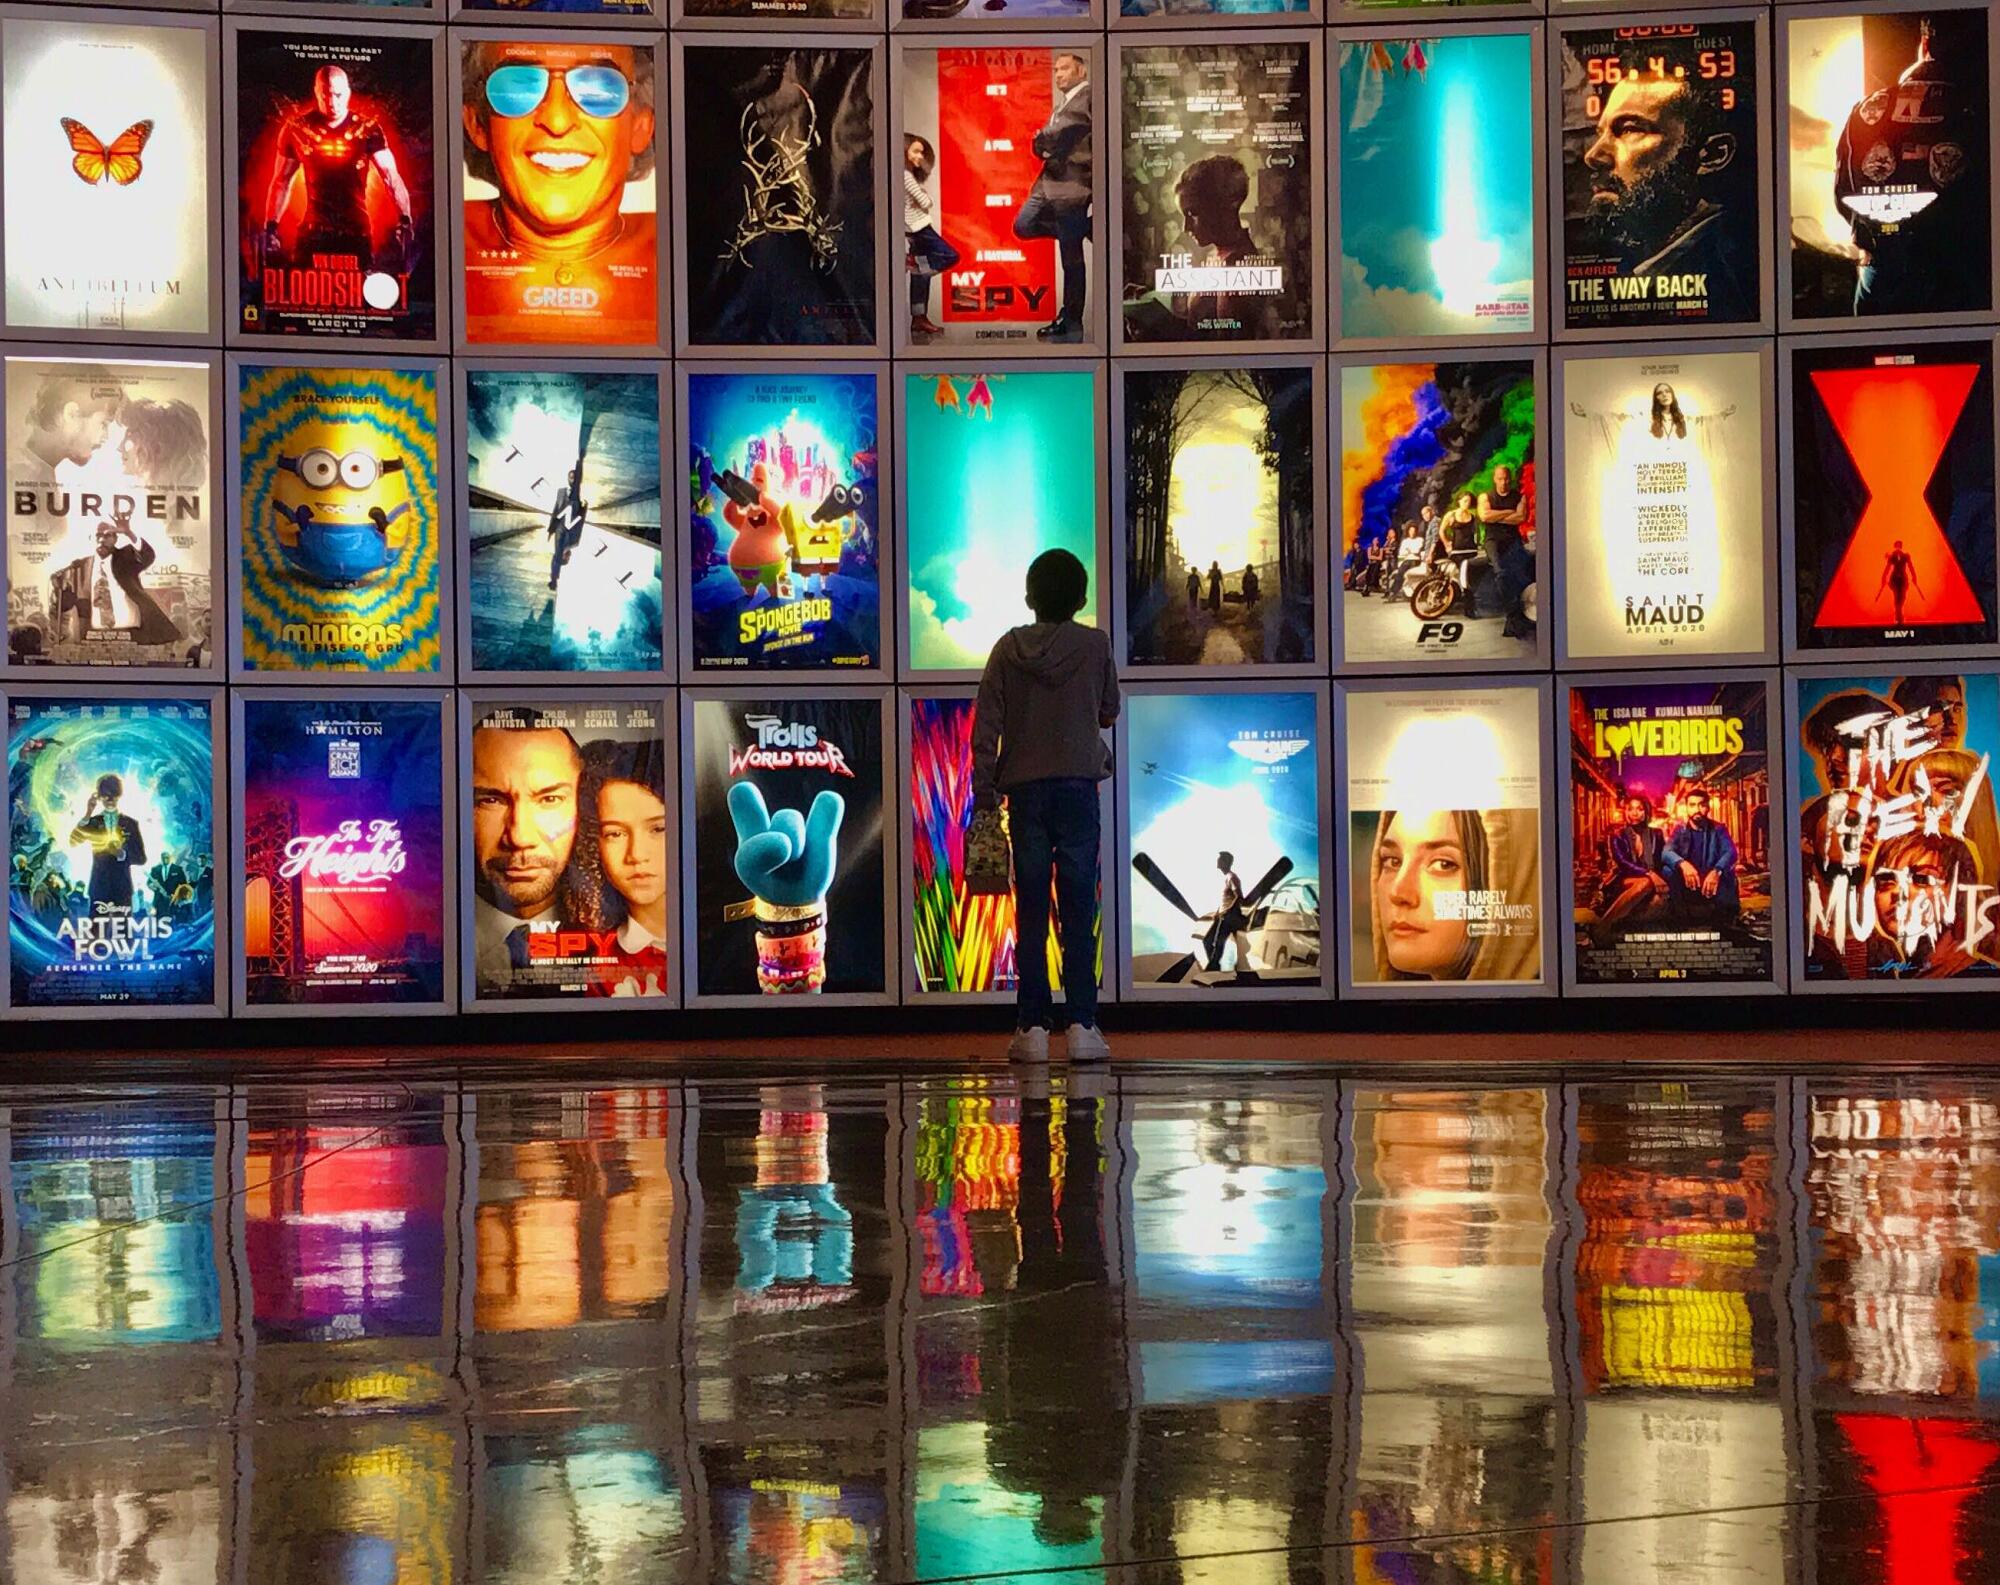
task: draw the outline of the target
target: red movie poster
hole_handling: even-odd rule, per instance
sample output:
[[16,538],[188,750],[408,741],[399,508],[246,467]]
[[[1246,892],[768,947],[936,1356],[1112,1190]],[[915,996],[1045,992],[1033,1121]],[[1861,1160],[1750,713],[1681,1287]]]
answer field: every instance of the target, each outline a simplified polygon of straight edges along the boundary
[[940,305],[944,323],[1038,323],[1050,319],[1056,297],[1055,248],[1049,238],[1025,240],[1015,236],[1015,218],[1042,173],[1043,162],[1032,146],[1034,134],[1049,120],[1054,100],[1048,49],[947,49],[936,55],[939,196],[962,262],[949,272]]

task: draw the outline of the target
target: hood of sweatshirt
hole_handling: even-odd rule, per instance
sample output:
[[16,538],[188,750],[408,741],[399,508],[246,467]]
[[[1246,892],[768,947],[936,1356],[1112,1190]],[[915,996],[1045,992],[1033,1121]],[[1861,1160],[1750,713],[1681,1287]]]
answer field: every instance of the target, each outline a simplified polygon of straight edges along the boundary
[[1046,685],[1059,686],[1081,670],[1099,663],[1104,639],[1099,631],[1071,621],[1039,622],[1009,630],[996,645],[996,652]]

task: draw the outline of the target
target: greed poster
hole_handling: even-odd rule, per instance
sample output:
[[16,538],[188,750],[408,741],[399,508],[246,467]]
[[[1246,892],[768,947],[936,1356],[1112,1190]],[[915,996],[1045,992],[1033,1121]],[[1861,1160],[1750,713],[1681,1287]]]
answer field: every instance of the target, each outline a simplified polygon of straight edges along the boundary
[[843,698],[702,698],[693,703],[696,994],[716,997],[885,991],[885,813],[883,713],[878,695]]
[[1934,669],[1920,673],[1801,679],[1796,683],[1802,872],[1800,927],[1808,982],[1988,979],[2000,973],[2000,826],[1991,774],[1992,755],[2000,744],[2000,678]]
[[1924,342],[1890,347],[1801,345],[1792,353],[1793,513],[1798,648],[1803,650],[1991,643],[1995,637],[1994,455],[1992,342],[1985,338],[1960,342]]
[[1312,272],[1313,165],[1310,137],[1312,46],[1305,42],[1243,42],[1125,47],[1122,53],[1123,324],[1127,343],[1285,340],[1311,336],[1313,329]]
[[1094,626],[1102,600],[1097,565],[1098,415],[1094,369],[1006,373],[905,373],[903,446],[905,485],[903,521],[908,571],[908,640],[911,665],[917,671],[978,670],[1002,633],[1031,618],[1024,603],[1026,568],[1045,549],[1067,548],[1091,571],[1089,596],[1076,620]]
[[1224,665],[1308,663],[1315,659],[1314,409],[1311,367],[1223,369],[1144,366],[1123,370],[1124,533],[1127,657],[1133,665]]
[[1756,22],[1746,19],[1705,21],[1669,27],[1571,29],[1561,32],[1561,322],[1564,328],[1633,330],[1657,326],[1724,326],[1758,322],[1762,303],[1758,173],[1761,106],[1757,87]]
[[1321,761],[1316,694],[1300,691],[1132,695],[1126,700],[1128,773],[1123,780],[1130,859],[1131,974],[1136,985],[1167,985],[1195,991],[1215,986],[1297,987],[1321,981],[1319,775]]
[[237,140],[240,151],[237,250],[240,275],[239,330],[253,334],[430,340],[436,337],[433,40],[420,34],[333,38],[304,33],[243,31],[236,35]]
[[655,372],[574,372],[540,367],[512,369],[468,368],[465,373],[466,483],[469,506],[468,585],[472,667],[477,671],[657,672],[662,664],[662,530],[660,389]]
[[240,613],[243,666],[254,671],[437,672],[442,664],[437,374],[430,369],[368,369],[243,366],[240,371],[241,526]]
[[1761,651],[1766,643],[1764,499],[1767,462],[1763,445],[1761,361],[1752,351],[1569,359],[1563,366],[1564,486],[1564,572],[1568,654],[1573,658],[1743,654]]
[[1352,663],[1444,660],[1525,661],[1536,656],[1538,472],[1535,454],[1535,369],[1526,359],[1452,363],[1403,363],[1347,366],[1340,371],[1341,518],[1343,553],[1340,586],[1345,659]]
[[82,12],[9,16],[0,26],[0,134],[7,151],[4,181],[5,320],[12,328],[210,334],[212,169],[216,151],[209,113],[211,35],[194,27],[92,22]]
[[1787,19],[1791,304],[1795,320],[1826,320],[1885,314],[1986,312],[1992,305],[1992,230],[1988,10],[1978,6]]
[[263,697],[242,700],[244,903],[241,926],[247,1003],[252,1006],[438,1003],[445,995],[444,815],[439,701],[428,699],[319,701]]
[[6,543],[9,661],[20,666],[201,666],[213,661],[212,551],[215,503],[211,486],[211,368],[205,363],[135,362],[101,363],[39,358],[8,358],[5,363]]
[[1543,980],[1541,789],[1542,696],[1532,687],[1477,690],[1355,692],[1348,697],[1344,745],[1347,770],[1352,982],[1358,985],[1431,985],[1470,981],[1536,984]]
[[691,373],[687,377],[689,516],[686,550],[694,666],[701,670],[778,670],[826,667],[874,668],[882,664],[880,598],[879,392],[877,374],[803,371],[794,372]]
[[1580,684],[1568,694],[1576,981],[1579,985],[1764,983],[1772,978],[1771,773],[1767,687],[1760,681]]
[[466,342],[480,344],[568,344],[602,347],[650,347],[660,343],[657,150],[655,46],[601,41],[514,37],[461,41],[463,228],[460,256]]
[[688,341],[697,346],[763,345],[870,346],[877,342],[876,267],[875,56],[868,47],[688,46],[681,123],[690,190],[684,203]]
[[1465,337],[1529,333],[1537,329],[1534,194],[1542,177],[1534,162],[1535,59],[1532,36],[1525,31],[1436,37],[1341,38],[1338,42],[1339,334],[1348,338]]
[[660,997],[670,986],[668,918],[678,891],[669,838],[669,770],[662,704],[655,700],[607,700],[475,705],[468,781],[464,790],[472,852],[474,993],[477,1000]]
[[183,1006],[210,1004],[215,998],[214,725],[207,700],[55,698],[17,692],[8,699],[9,925],[12,1006],[17,1009],[116,1005]]

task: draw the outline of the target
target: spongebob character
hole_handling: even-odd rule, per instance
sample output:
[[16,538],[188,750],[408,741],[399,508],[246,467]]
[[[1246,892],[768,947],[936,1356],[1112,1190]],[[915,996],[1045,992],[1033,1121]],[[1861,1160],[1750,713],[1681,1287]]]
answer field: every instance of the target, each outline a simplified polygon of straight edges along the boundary
[[722,514],[736,534],[727,553],[728,564],[739,581],[746,597],[754,602],[766,594],[780,600],[792,598],[791,580],[787,574],[788,536],[780,508],[768,492],[768,473],[765,463],[754,464],[747,479],[729,470],[716,476],[729,499]]
[[788,503],[783,512],[793,568],[810,592],[824,592],[827,580],[838,572],[843,545],[864,502],[860,485],[833,484],[828,494],[809,517]]
[[280,475],[273,491],[276,535],[287,564],[301,577],[338,588],[360,584],[394,564],[408,545],[411,513],[405,459],[379,456],[365,447],[374,432],[370,426],[315,417],[300,425],[291,438],[294,449],[278,457]]

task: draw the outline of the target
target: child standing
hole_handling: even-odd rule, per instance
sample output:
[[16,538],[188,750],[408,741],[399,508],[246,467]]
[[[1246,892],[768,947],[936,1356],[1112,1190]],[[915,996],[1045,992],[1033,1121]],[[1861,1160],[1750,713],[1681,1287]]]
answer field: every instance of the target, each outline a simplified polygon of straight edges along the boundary
[[925,340],[941,333],[941,327],[928,316],[931,281],[958,263],[961,254],[938,233],[934,223],[935,201],[926,187],[935,165],[935,150],[924,137],[906,134],[903,178],[906,242],[911,271],[910,284],[911,337]]

